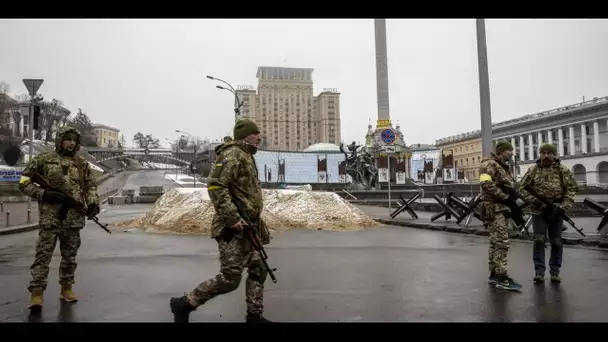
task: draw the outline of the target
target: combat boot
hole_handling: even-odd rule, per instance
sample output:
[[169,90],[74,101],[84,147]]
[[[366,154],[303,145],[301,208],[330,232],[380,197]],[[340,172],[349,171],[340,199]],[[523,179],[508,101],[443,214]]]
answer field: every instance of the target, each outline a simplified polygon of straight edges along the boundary
[[30,312],[35,314],[40,312],[42,308],[43,300],[43,295],[44,289],[40,287],[36,287],[31,290],[31,296],[30,303],[28,307],[30,311]]
[[61,299],[67,302],[74,302],[78,300],[77,296],[73,293],[71,284],[66,284],[68,285],[62,285],[61,288],[60,299]]
[[545,280],[544,275],[545,274],[540,273],[536,273],[533,279],[533,282],[536,284],[543,284]]
[[261,315],[253,314],[248,314],[246,318],[246,323],[272,323],[271,321],[265,318],[260,314]]
[[170,306],[171,310],[174,315],[174,323],[189,323],[189,314],[197,308],[190,304],[186,296],[181,297],[175,297],[171,298],[170,302]]
[[561,279],[557,273],[551,273],[551,283],[557,284],[561,283]]

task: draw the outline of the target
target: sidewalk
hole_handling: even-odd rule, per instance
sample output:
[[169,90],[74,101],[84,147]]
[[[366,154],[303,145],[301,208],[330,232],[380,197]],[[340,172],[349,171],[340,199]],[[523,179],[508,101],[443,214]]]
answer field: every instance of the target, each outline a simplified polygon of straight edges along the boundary
[[[10,213],[9,220],[9,227],[23,225],[28,223],[27,219],[27,202],[14,202],[12,203],[4,203],[0,208],[0,228],[7,228],[7,213]],[[38,204],[36,201],[32,201],[31,206],[30,221],[29,223],[37,223],[38,219]]]
[[[465,227],[465,220],[458,226],[455,217],[446,222],[445,217],[443,217],[431,222],[430,218],[437,213],[421,211],[415,211],[419,219],[412,219],[407,212],[403,212],[393,219],[390,217],[390,213],[396,210],[397,207],[389,209],[385,207],[381,207],[361,205],[355,205],[360,209],[375,220],[384,224],[401,226],[424,229],[438,230],[456,233],[472,234],[484,236],[489,236],[488,232],[479,220],[472,218],[468,227]],[[582,236],[566,223],[564,224],[568,229],[562,235],[564,244],[569,245],[580,245],[594,247],[608,248],[608,240],[606,236],[598,234],[596,230],[600,221],[599,218],[589,217],[571,218],[580,230],[581,228],[587,237]],[[519,232],[513,231],[509,233],[512,239],[525,240],[531,240],[532,237],[520,236]],[[528,227],[531,234],[532,234],[532,227]]]

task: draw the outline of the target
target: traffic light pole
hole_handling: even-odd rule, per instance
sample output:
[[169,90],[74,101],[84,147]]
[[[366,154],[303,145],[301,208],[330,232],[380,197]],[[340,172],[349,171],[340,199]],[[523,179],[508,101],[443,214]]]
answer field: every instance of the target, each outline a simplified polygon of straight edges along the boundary
[[[33,104],[34,98],[38,91],[38,90],[44,81],[43,79],[24,79],[22,80],[28,91],[30,95],[29,112],[28,123],[29,121],[28,127],[29,149],[28,163],[32,161],[33,155],[33,125],[34,121],[33,114]],[[28,196],[28,209],[27,222],[30,223],[31,203],[31,197]]]

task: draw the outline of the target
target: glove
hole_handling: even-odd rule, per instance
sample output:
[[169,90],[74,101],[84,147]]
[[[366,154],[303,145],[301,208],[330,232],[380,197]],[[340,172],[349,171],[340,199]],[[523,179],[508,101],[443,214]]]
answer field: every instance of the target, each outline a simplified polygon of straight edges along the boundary
[[61,192],[56,190],[50,189],[44,191],[43,196],[43,201],[51,203],[64,203],[67,199],[65,195]]
[[518,195],[515,189],[509,188],[508,194],[509,198],[508,200],[511,201],[517,201],[518,197]]
[[98,213],[99,215],[100,210],[99,206],[96,204],[89,204],[88,208],[87,209],[87,215],[88,219],[93,219]]
[[554,210],[552,214],[552,215],[557,216],[558,216],[561,214],[566,212],[566,209],[564,205],[560,203],[555,203],[557,204],[554,204],[555,209]]
[[508,204],[512,201],[511,198],[510,194],[508,192],[506,193],[507,197],[499,201],[503,203],[504,204]]

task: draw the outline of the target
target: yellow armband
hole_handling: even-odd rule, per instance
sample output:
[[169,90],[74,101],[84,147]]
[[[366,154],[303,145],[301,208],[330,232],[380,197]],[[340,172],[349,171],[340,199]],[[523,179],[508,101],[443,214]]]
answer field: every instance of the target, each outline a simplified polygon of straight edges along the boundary
[[483,182],[492,181],[492,177],[489,174],[483,173],[484,174],[480,174],[480,182]]

